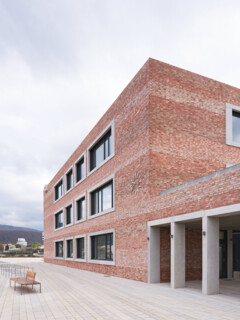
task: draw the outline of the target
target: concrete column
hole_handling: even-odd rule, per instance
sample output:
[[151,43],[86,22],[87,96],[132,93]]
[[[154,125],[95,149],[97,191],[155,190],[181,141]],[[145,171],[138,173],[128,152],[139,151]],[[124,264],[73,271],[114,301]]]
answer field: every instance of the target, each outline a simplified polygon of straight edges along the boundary
[[174,288],[180,288],[185,287],[185,224],[181,223],[172,222],[171,225],[171,287]]
[[214,294],[219,294],[219,218],[207,217],[203,217],[202,222],[202,229],[203,233],[202,240],[202,293],[207,295]]
[[231,279],[233,276],[233,249],[232,234],[232,230],[227,230],[227,277]]
[[160,228],[158,227],[149,227],[148,233],[149,237],[148,244],[148,253],[149,251],[148,260],[148,282],[151,283],[155,283],[160,282]]

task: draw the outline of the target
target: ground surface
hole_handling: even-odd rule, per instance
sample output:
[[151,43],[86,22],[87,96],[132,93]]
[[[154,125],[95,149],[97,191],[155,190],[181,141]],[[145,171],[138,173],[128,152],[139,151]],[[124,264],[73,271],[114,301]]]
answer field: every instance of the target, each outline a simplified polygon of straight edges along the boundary
[[40,295],[38,285],[34,289],[26,288],[21,296],[20,288],[10,288],[7,273],[0,273],[0,320],[6,320],[69,319],[96,319],[100,320],[129,319],[200,319],[215,320],[224,319],[240,319],[240,281],[226,281],[221,283],[221,294],[212,296],[202,296],[198,282],[188,284],[188,288],[172,290],[168,284],[149,284],[113,277],[108,277],[100,274],[43,263],[41,259],[22,258],[14,259],[0,259],[0,267],[2,261],[31,266],[37,273],[36,280],[42,281],[42,291]]

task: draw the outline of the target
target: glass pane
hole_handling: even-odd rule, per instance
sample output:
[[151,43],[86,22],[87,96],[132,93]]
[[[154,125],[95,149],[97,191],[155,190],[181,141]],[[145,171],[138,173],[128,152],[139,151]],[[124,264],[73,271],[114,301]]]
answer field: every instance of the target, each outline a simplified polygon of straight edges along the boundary
[[84,167],[84,161],[82,161],[80,169],[81,169],[81,178],[82,180],[85,176]]
[[67,257],[69,258],[73,258],[73,240],[67,240]]
[[77,182],[83,179],[85,175],[84,170],[84,159],[83,159],[79,161],[76,166],[77,171],[77,175],[76,180]]
[[95,236],[91,237],[91,259],[97,259],[97,238],[98,237]]
[[108,139],[107,139],[104,144],[104,159],[106,159],[109,155],[108,151],[109,153]]
[[111,259],[111,235],[109,234],[105,235],[107,236],[107,246],[106,259],[109,260]]
[[97,213],[98,213],[98,192],[94,192],[96,193],[93,193],[93,204],[92,213],[93,215]]
[[113,260],[113,233],[111,233],[110,235],[111,241],[111,245],[110,243],[111,247],[111,260]]
[[71,189],[72,187],[72,169],[67,175],[67,190]]
[[238,112],[233,111],[232,116],[232,140],[235,142],[239,142],[240,144],[240,113]]
[[81,210],[82,218],[85,218],[86,206],[85,198],[81,200]]
[[103,211],[108,209],[112,208],[112,184],[107,186],[103,189]]
[[71,224],[72,222],[72,204],[70,207],[69,205],[66,209],[66,224]]
[[84,259],[85,255],[84,250],[84,238],[80,238],[79,241],[80,239],[79,245],[80,249],[79,247],[80,251],[80,255],[79,258]]
[[95,153],[96,151],[96,167],[100,165],[104,160],[104,145],[103,143],[96,149]]
[[77,203],[77,220],[81,220],[82,218],[81,204],[81,200],[78,200]]
[[59,227],[63,227],[63,213],[62,212],[58,214],[58,223]]
[[79,163],[77,163],[76,167],[77,171],[76,169],[77,173],[77,177],[76,180],[77,182],[81,180],[81,164]]
[[102,207],[102,193],[100,190],[98,193],[98,202],[97,211],[98,213],[102,211],[103,210]]
[[110,134],[109,139],[109,156],[110,156],[112,152],[111,147],[111,139],[112,139]]
[[62,212],[57,214],[56,213],[55,220],[55,228],[59,228],[63,226],[63,216]]
[[63,185],[62,180],[55,188],[55,200],[56,200],[62,196],[63,194]]
[[63,243],[61,240],[60,242],[56,242],[56,256],[59,257],[63,257]]
[[76,239],[76,255],[79,260],[80,257],[80,239]]
[[97,253],[97,258],[100,260],[105,260],[106,258],[106,235],[100,235],[102,236],[98,236],[98,240]]

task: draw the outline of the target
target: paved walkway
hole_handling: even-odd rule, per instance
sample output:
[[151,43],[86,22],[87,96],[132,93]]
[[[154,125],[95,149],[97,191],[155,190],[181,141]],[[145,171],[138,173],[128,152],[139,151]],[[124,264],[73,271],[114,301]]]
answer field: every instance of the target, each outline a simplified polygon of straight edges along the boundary
[[[111,320],[120,319],[128,320],[129,319],[169,319],[205,319],[209,320],[230,319],[240,319],[240,290],[235,294],[228,296],[222,294],[211,296],[203,296],[200,291],[194,287],[174,290],[170,288],[168,284],[148,284],[114,277],[110,277],[95,273],[48,264],[42,262],[41,259],[18,259],[9,259],[11,263],[17,263],[27,265],[31,265],[37,273],[37,280],[42,281],[42,292],[40,295],[38,285],[33,289],[29,288],[24,289],[22,297],[19,288],[15,291],[9,287],[9,282],[7,277],[0,274],[0,320],[11,320],[66,319],[70,320],[75,319],[95,319],[100,320],[107,319]],[[0,262],[3,261],[7,262],[7,259],[0,259]],[[228,288],[232,286],[227,282]]]

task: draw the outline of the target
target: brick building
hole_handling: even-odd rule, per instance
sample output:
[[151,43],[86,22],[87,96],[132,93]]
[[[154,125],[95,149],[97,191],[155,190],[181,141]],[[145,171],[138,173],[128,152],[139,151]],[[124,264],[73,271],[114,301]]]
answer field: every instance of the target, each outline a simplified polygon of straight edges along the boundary
[[219,277],[230,277],[237,276],[240,269],[240,166],[240,105],[240,90],[227,85],[166,64],[153,59],[149,59],[58,172],[44,190],[44,227],[45,261],[76,268],[148,282],[171,282],[172,288],[183,287],[186,280],[202,279],[202,290],[206,295],[219,292]]

